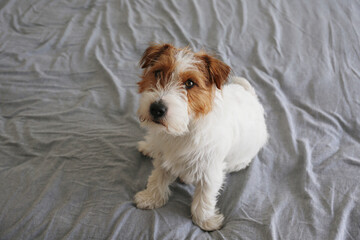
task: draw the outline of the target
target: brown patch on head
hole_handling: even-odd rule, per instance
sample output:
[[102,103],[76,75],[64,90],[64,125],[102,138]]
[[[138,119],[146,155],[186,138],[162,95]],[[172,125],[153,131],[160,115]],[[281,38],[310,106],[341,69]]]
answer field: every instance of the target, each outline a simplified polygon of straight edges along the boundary
[[213,102],[214,94],[215,89],[212,84],[208,81],[206,73],[200,70],[198,71],[192,71],[181,73],[180,72],[179,76],[183,84],[189,80],[193,81],[195,85],[191,88],[187,90],[188,105],[189,107],[195,115],[196,118],[205,115],[211,111]]
[[159,82],[161,86],[165,86],[170,75],[173,71],[175,66],[175,56],[177,49],[169,44],[158,44],[156,45],[152,45],[146,49],[140,61],[141,68],[145,68],[141,77],[143,79],[138,83],[139,87],[139,92],[141,93],[146,90],[148,90],[155,87],[158,82]]
[[195,72],[193,77],[185,77],[185,79],[193,79],[196,85],[192,88],[187,91],[189,106],[195,113],[196,117],[203,115],[205,115],[212,110],[214,96],[215,90],[215,85],[219,90],[226,81],[231,70],[230,67],[221,61],[209,55],[204,52],[195,53],[195,57],[200,60],[197,66],[199,71]]

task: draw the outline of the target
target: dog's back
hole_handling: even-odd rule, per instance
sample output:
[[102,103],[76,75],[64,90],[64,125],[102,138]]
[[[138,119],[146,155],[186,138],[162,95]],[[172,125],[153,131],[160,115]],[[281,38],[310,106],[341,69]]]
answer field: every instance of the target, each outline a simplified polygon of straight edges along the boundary
[[239,171],[247,166],[265,143],[266,143],[268,136],[265,121],[264,110],[256,94],[255,90],[246,79],[238,77],[232,77],[230,80],[230,84],[224,86],[223,93],[224,102],[222,107],[230,105],[228,112],[231,112],[229,117],[232,121],[231,122],[234,138],[232,142],[232,147],[225,160],[227,164],[227,172]]
[[253,87],[250,84],[245,78],[237,77],[232,77],[231,80],[232,83],[241,85],[243,88],[251,93],[255,96],[257,96],[255,91]]

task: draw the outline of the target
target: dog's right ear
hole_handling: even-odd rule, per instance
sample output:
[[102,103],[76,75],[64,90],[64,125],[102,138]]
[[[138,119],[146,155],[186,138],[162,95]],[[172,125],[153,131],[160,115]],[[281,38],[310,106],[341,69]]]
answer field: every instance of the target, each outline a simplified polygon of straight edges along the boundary
[[171,44],[152,44],[146,49],[139,63],[140,67],[143,68],[143,69],[153,65],[156,61],[164,52],[173,47]]
[[221,89],[223,84],[227,81],[227,79],[231,70],[231,69],[228,65],[212,56],[205,53],[205,52],[201,52],[197,54],[204,62],[206,67],[210,82],[214,84],[215,84],[218,89]]

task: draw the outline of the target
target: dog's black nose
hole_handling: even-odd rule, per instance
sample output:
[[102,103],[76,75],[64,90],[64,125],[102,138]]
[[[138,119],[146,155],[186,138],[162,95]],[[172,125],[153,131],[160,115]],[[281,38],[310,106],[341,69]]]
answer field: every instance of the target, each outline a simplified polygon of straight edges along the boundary
[[158,119],[164,116],[167,110],[167,108],[165,104],[161,101],[157,101],[159,102],[155,102],[150,105],[150,114],[155,118],[153,119]]

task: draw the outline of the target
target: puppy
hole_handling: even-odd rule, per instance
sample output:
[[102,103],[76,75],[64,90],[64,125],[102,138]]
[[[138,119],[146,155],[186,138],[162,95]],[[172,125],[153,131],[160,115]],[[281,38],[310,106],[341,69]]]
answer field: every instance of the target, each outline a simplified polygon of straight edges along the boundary
[[[141,153],[154,158],[154,169],[149,177],[146,189],[136,194],[134,199],[137,207],[143,209],[152,209],[161,207],[168,201],[170,193],[169,185],[178,177],[185,183],[196,185],[194,196],[191,206],[192,219],[202,230],[211,231],[221,228],[224,218],[216,207],[217,196],[224,182],[225,174],[245,168],[266,142],[268,137],[264,114],[264,110],[257,97],[254,90],[247,80],[237,77],[229,77],[230,67],[219,60],[203,52],[194,53],[187,48],[176,48],[168,43],[148,46],[140,61],[140,66],[144,70],[138,85],[141,96],[138,114],[142,126],[146,127],[148,131],[144,141],[138,142],[138,148]],[[223,85],[229,79],[232,83]]]

